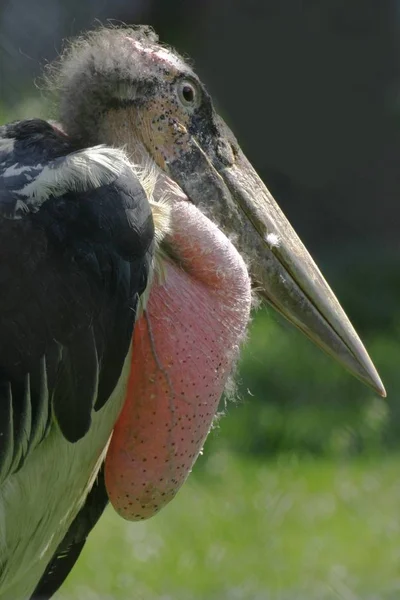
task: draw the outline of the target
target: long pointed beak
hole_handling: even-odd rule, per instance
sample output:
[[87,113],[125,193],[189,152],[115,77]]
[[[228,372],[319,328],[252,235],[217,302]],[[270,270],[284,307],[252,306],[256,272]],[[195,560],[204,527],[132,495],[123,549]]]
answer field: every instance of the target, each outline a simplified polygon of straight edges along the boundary
[[334,294],[303,244],[269,192],[245,156],[241,152],[232,167],[224,169],[221,174],[231,194],[255,231],[253,257],[251,269],[253,278],[258,286],[261,294],[270,304],[314,342],[344,366],[347,370],[376,391],[382,396],[386,396],[385,388],[364,346]]
[[232,237],[238,250],[250,260],[250,269],[253,282],[260,294],[277,310],[317,345],[339,362],[352,374],[378,392],[382,397],[386,397],[385,389],[379,376],[361,341],[335,296],[306,249],[264,184],[239,148],[235,154],[234,160],[224,163],[214,159],[213,164],[196,140],[192,137],[190,154],[167,165],[170,174],[194,203],[205,210],[228,236]]

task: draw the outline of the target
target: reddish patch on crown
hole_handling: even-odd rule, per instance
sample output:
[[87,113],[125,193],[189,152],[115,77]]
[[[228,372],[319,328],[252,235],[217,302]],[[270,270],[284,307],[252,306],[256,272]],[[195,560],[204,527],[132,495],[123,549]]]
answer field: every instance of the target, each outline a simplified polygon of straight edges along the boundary
[[142,60],[147,60],[149,64],[157,64],[161,67],[172,69],[175,73],[182,71],[185,66],[181,59],[170,50],[158,44],[148,44],[140,40],[131,38],[127,35],[126,39],[132,46],[135,52],[139,53]]
[[234,248],[221,232],[192,205],[182,201],[172,208],[173,237],[174,249],[185,263],[185,269],[167,262],[165,283],[153,285],[146,313],[138,322],[135,329],[133,343],[132,366],[125,405],[116,425],[106,459],[106,485],[111,503],[120,515],[132,521],[151,517],[173,498],[188,475],[210,429],[219,401],[235,360],[248,323],[251,299],[250,283],[245,265]]

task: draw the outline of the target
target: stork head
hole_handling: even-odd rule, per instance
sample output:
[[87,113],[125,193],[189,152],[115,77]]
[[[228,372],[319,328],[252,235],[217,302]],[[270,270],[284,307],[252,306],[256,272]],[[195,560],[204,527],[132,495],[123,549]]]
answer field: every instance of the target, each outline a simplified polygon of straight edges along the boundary
[[216,113],[206,89],[192,69],[175,51],[160,44],[154,32],[146,27],[101,29],[80,40],[67,49],[56,70],[54,81],[59,92],[61,121],[67,133],[86,145],[105,142],[125,147],[136,162],[151,161],[179,185],[190,201],[207,215],[233,242],[239,252],[246,258],[254,287],[268,302],[319,346],[335,358],[353,374],[384,396],[384,387],[365,349],[334,295],[310,256],[267,189],[241,150],[232,132]]

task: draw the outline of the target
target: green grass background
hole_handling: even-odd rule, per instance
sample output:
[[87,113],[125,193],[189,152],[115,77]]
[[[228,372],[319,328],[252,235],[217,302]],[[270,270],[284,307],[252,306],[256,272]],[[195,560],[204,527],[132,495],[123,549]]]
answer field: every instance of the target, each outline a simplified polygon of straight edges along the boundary
[[110,508],[94,532],[78,564],[58,598],[92,600],[323,600],[328,599],[359,600],[394,600],[400,598],[400,463],[396,441],[396,384],[400,362],[399,344],[381,333],[370,336],[369,345],[388,382],[392,396],[390,403],[377,397],[318,351],[292,329],[282,325],[268,309],[255,316],[238,374],[238,403],[228,403],[224,416],[210,436],[189,480],[173,502],[154,518],[144,523],[125,523]]
[[283,456],[268,461],[244,460],[221,451],[201,460],[204,464],[202,474],[192,476],[175,500],[157,516],[145,523],[128,523],[120,520],[110,508],[93,534],[77,566],[57,599],[176,600],[270,600],[377,599],[398,599],[400,595],[400,489],[399,462],[396,456],[382,461],[358,459],[348,463],[309,459],[298,460],[295,456]]

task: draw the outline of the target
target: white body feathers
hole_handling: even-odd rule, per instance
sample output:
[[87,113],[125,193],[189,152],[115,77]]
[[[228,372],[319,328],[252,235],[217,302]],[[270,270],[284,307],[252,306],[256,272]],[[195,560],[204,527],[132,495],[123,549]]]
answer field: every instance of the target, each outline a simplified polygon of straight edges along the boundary
[[57,427],[53,426],[48,436],[28,458],[22,469],[7,479],[0,490],[0,564],[3,565],[0,580],[0,600],[25,600],[29,599],[46,567],[77,513],[82,506],[100,468],[112,430],[124,400],[130,365],[130,353],[127,358],[117,387],[103,409],[94,414],[91,429],[83,439],[74,444],[67,442]]

